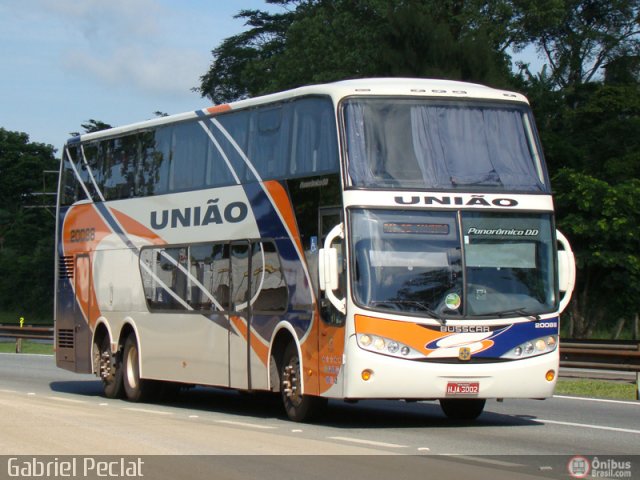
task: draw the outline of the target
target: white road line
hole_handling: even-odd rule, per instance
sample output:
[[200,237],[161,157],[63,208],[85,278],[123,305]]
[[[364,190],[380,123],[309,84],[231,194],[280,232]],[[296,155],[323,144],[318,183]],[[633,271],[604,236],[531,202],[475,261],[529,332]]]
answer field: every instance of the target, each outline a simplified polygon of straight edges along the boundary
[[4,389],[0,389],[0,392],[3,393],[18,393],[18,392],[14,390]]
[[229,425],[247,427],[251,428],[264,429],[275,429],[278,427],[265,425],[256,424],[226,420],[216,420],[215,422]]
[[86,401],[73,399],[66,398],[55,396],[49,396],[46,398],[53,400],[71,403],[83,404],[87,403]]
[[36,396],[36,393],[34,392],[29,392],[28,391],[27,396]]
[[629,429],[596,425],[575,423],[571,422],[566,422],[534,418],[532,420],[547,424],[555,424],[559,425],[593,429],[610,431],[636,434],[640,434],[640,430]]
[[554,395],[553,398],[565,399],[569,400],[584,401],[596,402],[607,403],[622,404],[627,405],[640,406],[640,401],[628,401],[608,399],[602,399],[582,397],[578,397],[558,395]]
[[516,463],[502,461],[489,458],[485,458],[466,455],[462,454],[460,455],[456,455],[460,458],[480,463],[490,464],[493,465],[507,467],[523,467],[524,465]]
[[329,439],[334,440],[349,442],[367,445],[380,447],[393,448],[408,448],[408,445],[402,445],[390,443],[380,442],[367,440],[348,437],[335,436],[333,437],[328,437]]
[[123,409],[125,410],[137,412],[154,414],[161,415],[173,415],[173,413],[171,412],[162,411],[156,410],[146,409],[130,407],[124,407]]

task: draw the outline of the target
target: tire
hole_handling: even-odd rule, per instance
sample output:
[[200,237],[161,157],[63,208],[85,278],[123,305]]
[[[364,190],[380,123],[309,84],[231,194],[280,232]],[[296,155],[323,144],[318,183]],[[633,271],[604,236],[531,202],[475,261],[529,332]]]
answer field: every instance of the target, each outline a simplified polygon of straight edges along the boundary
[[456,420],[475,420],[483,411],[486,401],[485,399],[440,399],[440,404],[443,411],[448,418]]
[[327,404],[327,399],[322,397],[302,395],[302,389],[300,361],[297,348],[295,343],[291,342],[287,347],[283,356],[283,360],[280,366],[280,392],[285,411],[289,419],[296,422],[303,422],[311,420],[319,415]]
[[139,357],[139,352],[137,340],[134,334],[130,334],[125,341],[122,363],[122,378],[124,387],[124,391],[128,400],[134,402],[141,402],[150,400],[157,391],[157,382],[140,378]]
[[123,379],[123,372],[121,359],[119,354],[114,355],[111,351],[110,341],[107,334],[99,342],[94,340],[94,365],[97,365],[97,374],[102,381],[103,391],[106,397],[111,399],[122,398],[124,392]]

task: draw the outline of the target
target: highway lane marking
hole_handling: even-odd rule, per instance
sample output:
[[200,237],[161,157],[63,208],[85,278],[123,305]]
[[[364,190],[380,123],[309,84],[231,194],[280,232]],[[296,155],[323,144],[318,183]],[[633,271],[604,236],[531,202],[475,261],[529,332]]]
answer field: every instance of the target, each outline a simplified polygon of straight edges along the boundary
[[220,423],[229,425],[247,427],[251,428],[264,429],[275,429],[278,427],[273,426],[263,425],[250,423],[242,422],[227,420],[215,420],[216,423]]
[[147,409],[131,407],[124,407],[123,409],[125,410],[137,412],[154,414],[161,415],[173,415],[173,413],[164,411]]
[[606,399],[602,399],[582,397],[577,397],[558,395],[554,395],[553,398],[566,399],[570,400],[585,401],[607,403],[622,404],[627,405],[640,406],[640,402],[636,401],[629,401]]
[[5,393],[18,393],[18,392],[14,390],[4,389],[0,389],[0,392]]
[[502,461],[489,458],[485,458],[473,456],[464,455],[463,453],[458,455],[451,455],[456,456],[463,459],[468,460],[475,462],[489,464],[498,466],[509,467],[522,467],[525,465],[516,463]]
[[333,437],[328,437],[329,439],[334,440],[349,442],[368,445],[372,446],[392,448],[408,448],[408,446],[404,445],[374,441],[348,437],[335,436]]
[[47,398],[53,400],[71,403],[82,404],[86,404],[87,402],[86,401],[73,399],[66,398],[55,396],[49,396],[45,398]]
[[531,419],[546,424],[554,424],[566,426],[570,426],[602,430],[618,432],[636,434],[640,434],[640,430],[629,429],[596,425],[575,423],[542,419],[538,418]]

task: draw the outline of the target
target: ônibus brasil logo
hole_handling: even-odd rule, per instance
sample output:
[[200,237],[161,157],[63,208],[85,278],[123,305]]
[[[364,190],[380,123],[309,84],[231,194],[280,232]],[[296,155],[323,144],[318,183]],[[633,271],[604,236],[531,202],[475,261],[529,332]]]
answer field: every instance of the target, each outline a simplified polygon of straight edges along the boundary
[[574,478],[586,478],[591,471],[591,467],[590,463],[588,459],[582,456],[575,456],[570,459],[567,468],[570,475]]

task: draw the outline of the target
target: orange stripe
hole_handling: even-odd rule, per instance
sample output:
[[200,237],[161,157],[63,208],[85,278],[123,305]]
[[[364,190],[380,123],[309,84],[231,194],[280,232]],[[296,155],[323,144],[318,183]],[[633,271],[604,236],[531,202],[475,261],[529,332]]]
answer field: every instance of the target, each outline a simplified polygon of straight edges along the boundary
[[144,239],[156,245],[162,245],[166,243],[164,240],[142,224],[125,214],[112,208],[110,210],[127,233]]
[[231,109],[230,105],[226,104],[221,104],[223,105],[218,105],[207,108],[205,109],[208,113],[213,115],[226,112],[231,110]]
[[[265,366],[269,365],[268,364],[268,346],[265,346],[255,334],[252,335],[251,348],[256,354]],[[230,319],[244,339],[247,340],[247,327],[245,322],[242,317],[235,316],[231,316]]]
[[264,182],[264,185],[267,189],[277,208],[288,227],[289,230],[293,236],[292,240],[296,243],[299,252],[302,253],[303,251],[302,245],[292,205],[288,195],[286,191],[278,181],[273,180]]
[[357,333],[366,333],[380,336],[401,342],[409,346],[422,353],[428,353],[432,351],[425,348],[425,345],[437,339],[444,338],[451,335],[450,333],[445,333],[425,328],[415,323],[382,319],[361,315],[355,315],[355,324]]

